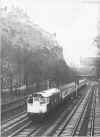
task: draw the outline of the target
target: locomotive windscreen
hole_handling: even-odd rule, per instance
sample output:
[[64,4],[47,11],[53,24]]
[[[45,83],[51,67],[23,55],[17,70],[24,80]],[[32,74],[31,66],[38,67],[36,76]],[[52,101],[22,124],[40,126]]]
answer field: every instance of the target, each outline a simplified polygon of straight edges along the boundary
[[34,94],[33,97],[34,102],[35,101],[39,101],[41,104],[46,103],[48,102],[48,98],[44,97],[40,94]]
[[31,96],[29,96],[28,101],[28,103],[33,103],[33,97]]

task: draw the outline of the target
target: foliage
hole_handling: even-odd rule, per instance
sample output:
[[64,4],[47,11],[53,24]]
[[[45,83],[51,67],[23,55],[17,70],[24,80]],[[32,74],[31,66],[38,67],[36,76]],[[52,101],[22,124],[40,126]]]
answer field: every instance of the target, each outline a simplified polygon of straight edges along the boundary
[[95,61],[97,75],[97,78],[100,78],[100,21],[98,23],[98,34],[94,41],[95,41],[96,45],[98,49],[98,55],[96,56],[99,56],[97,59],[96,63]]
[[[62,49],[56,40],[55,36],[54,35],[47,32],[42,29],[37,25],[32,23],[26,13],[25,13],[17,8],[12,11],[7,12],[7,9],[0,9],[1,13],[2,13],[0,17],[1,37],[1,46],[0,50],[1,53],[0,58],[1,72],[1,76],[3,88],[11,87],[16,86],[20,86],[24,84],[28,86],[30,84],[37,83],[37,85],[42,81],[50,79],[55,80],[57,84],[66,82],[71,80],[73,76],[73,72],[66,64],[63,57],[63,53]],[[10,80],[10,85],[9,83]]]

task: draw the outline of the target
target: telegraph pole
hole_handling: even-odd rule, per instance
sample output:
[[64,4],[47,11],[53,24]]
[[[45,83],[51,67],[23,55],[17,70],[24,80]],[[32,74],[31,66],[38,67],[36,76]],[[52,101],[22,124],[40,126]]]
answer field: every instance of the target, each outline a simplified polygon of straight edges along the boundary
[[79,85],[79,80],[77,78],[75,81],[75,86],[76,94],[76,98],[77,96],[78,92],[77,94]]

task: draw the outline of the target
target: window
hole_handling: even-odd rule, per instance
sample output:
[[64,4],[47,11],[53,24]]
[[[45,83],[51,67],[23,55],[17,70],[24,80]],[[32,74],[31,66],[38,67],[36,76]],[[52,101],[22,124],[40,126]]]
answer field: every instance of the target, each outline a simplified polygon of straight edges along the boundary
[[31,95],[28,99],[28,103],[33,103],[33,97]]

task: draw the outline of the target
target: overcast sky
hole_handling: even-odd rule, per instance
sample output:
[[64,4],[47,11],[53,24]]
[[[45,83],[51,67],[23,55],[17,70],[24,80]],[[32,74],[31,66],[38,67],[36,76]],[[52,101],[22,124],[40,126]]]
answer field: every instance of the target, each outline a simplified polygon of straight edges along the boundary
[[[80,65],[79,59],[81,58],[79,57],[95,56],[96,54],[96,50],[97,50],[93,45],[93,41],[95,37],[97,34],[97,30],[98,14],[99,4],[96,2],[89,2],[94,0],[6,0],[9,6],[12,3],[16,5],[16,4],[25,9],[31,17],[34,23],[38,24],[39,25],[47,31],[51,33],[56,33],[56,38],[63,48],[65,60],[68,62],[69,60],[71,65]],[[4,0],[3,0],[3,2],[4,4]]]

